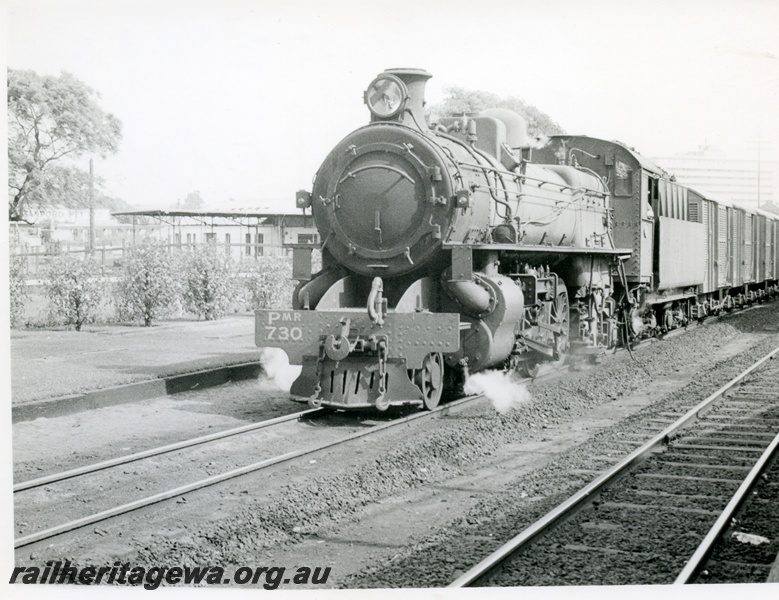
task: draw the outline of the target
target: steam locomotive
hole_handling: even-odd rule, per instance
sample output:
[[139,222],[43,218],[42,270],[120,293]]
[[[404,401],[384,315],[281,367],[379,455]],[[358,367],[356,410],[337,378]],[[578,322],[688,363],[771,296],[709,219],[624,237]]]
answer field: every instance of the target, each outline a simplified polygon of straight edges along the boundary
[[779,294],[779,218],[729,205],[677,184],[661,169],[623,144],[578,136],[553,136],[542,147],[528,136],[525,121],[511,110],[493,109],[428,124],[424,112],[424,87],[431,75],[420,69],[390,69],[376,76],[363,95],[372,119],[336,145],[317,172],[312,192],[297,192],[297,207],[311,211],[321,237],[322,269],[312,274],[312,246],[300,244],[293,248],[293,276],[299,283],[293,296],[293,310],[257,310],[255,334],[257,346],[283,348],[292,364],[303,364],[290,393],[313,406],[349,409],[415,404],[431,410],[471,372],[498,367],[533,377],[542,363],[560,366],[571,356],[594,360],[607,349],[682,326],[693,320]]

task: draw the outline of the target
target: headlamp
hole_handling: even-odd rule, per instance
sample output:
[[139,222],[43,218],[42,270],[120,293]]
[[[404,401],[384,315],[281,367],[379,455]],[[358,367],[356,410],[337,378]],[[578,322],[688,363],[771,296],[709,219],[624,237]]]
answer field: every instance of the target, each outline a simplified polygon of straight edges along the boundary
[[364,100],[372,114],[379,118],[386,119],[394,116],[401,112],[405,106],[408,95],[408,91],[405,84],[398,78],[392,75],[384,74],[375,78],[365,92]]

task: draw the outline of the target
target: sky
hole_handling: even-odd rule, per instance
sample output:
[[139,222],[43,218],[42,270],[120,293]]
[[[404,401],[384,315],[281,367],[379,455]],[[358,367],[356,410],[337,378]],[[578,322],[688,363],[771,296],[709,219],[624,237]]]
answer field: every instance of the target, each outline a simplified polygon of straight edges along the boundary
[[694,150],[706,143],[735,156],[756,156],[759,139],[762,157],[777,158],[779,127],[779,2],[772,0],[721,1],[717,0],[478,0],[329,0],[219,0],[132,0],[6,0],[7,66],[54,75],[68,71],[99,92],[101,105],[124,123],[119,153],[95,162],[107,192],[141,208],[166,208],[196,189],[212,208],[228,203],[293,212],[295,191],[311,188],[312,177],[331,148],[346,134],[370,120],[361,95],[372,79],[387,67],[422,67],[434,75],[427,87],[427,103],[440,102],[448,85],[519,97],[545,111],[569,133],[621,140],[649,157]]

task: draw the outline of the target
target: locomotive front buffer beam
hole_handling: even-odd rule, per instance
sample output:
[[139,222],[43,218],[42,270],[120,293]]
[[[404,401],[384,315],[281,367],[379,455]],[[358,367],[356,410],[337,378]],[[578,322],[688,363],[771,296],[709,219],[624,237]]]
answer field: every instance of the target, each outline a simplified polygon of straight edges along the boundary
[[339,409],[349,409],[423,403],[422,391],[409,378],[409,371],[422,370],[431,354],[456,352],[460,345],[460,317],[457,313],[403,312],[388,311],[381,325],[373,321],[365,310],[260,310],[255,311],[255,342],[258,347],[275,347],[285,351],[291,364],[304,366],[289,392],[298,399],[316,406],[326,406]]

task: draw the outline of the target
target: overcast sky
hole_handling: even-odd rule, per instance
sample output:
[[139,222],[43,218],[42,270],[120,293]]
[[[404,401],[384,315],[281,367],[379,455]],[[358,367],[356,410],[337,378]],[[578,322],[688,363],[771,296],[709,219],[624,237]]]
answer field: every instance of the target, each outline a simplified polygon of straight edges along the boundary
[[197,189],[213,207],[230,198],[244,204],[293,211],[295,190],[311,187],[312,177],[331,147],[351,130],[369,121],[361,93],[376,74],[389,67],[421,67],[435,75],[428,85],[428,103],[440,102],[445,86],[454,85],[520,97],[548,113],[568,132],[620,140],[650,157],[691,150],[706,142],[736,154],[756,154],[759,135],[764,155],[775,155],[779,124],[779,3],[774,0],[721,1],[715,0],[477,0],[329,0],[113,1],[99,0],[7,0],[8,66],[55,75],[68,70],[100,93],[103,107],[122,120],[124,136],[118,154],[95,164],[110,193],[141,207],[166,207]]

